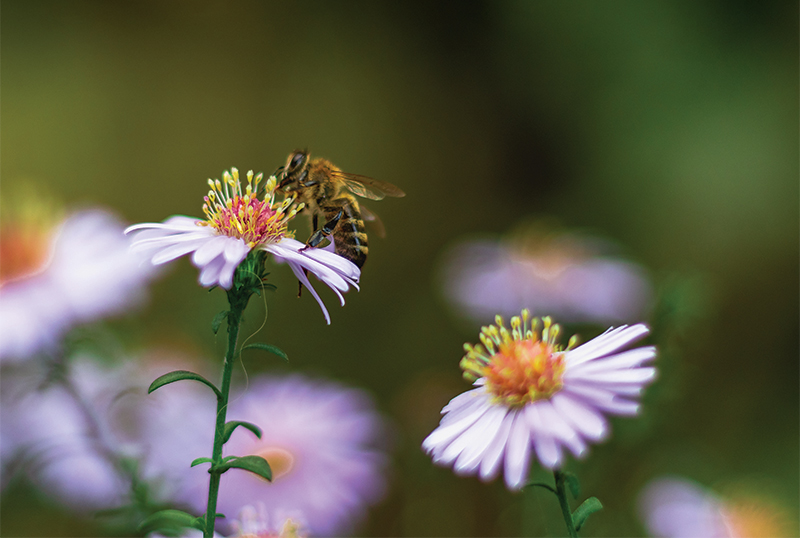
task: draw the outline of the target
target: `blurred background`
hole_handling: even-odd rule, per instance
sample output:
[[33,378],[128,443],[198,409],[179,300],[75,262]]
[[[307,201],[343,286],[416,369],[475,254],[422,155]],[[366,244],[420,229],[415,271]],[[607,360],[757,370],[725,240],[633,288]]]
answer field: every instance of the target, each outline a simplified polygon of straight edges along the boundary
[[[387,493],[357,529],[362,536],[564,536],[556,501],[541,490],[511,494],[499,480],[487,485],[433,465],[419,445],[438,423],[440,408],[468,386],[458,367],[464,341],[475,342],[482,322],[464,315],[443,291],[453,270],[446,254],[454,245],[476,238],[506,241],[529,223],[603,239],[617,257],[639,267],[651,291],[636,320],[653,324],[660,378],[646,393],[641,418],[614,420],[610,439],[567,467],[581,478],[584,495],[599,496],[606,509],[594,515],[585,532],[599,536],[641,536],[645,531],[637,514],[637,495],[650,480],[666,474],[685,476],[721,493],[733,489],[756,495],[785,516],[791,536],[798,533],[799,476],[798,311],[798,6],[796,2],[550,2],[299,2],[79,1],[3,0],[0,25],[2,146],[0,152],[1,193],[8,195],[24,184],[34,185],[68,207],[108,207],[128,223],[160,221],[173,213],[200,217],[206,182],[231,167],[272,173],[294,149],[305,148],[349,171],[398,185],[408,196],[369,204],[386,225],[386,239],[372,237],[360,288],[341,309],[328,289],[322,289],[333,320],[327,327],[311,296],[296,297],[296,281],[287,267],[276,267],[265,326],[257,338],[281,347],[292,359],[288,365],[264,358],[245,359],[246,373],[299,371],[369,391],[393,430]],[[192,264],[180,259],[154,285],[146,308],[102,324],[130,352],[152,347],[199,359],[214,373],[224,352],[224,338],[209,331],[211,319],[227,305],[223,292],[201,290]],[[101,521],[80,517],[43,497],[25,481],[14,481],[2,492],[0,531],[3,536],[108,535]],[[589,339],[614,323],[566,319],[567,332]],[[264,304],[251,302],[243,332],[251,335],[265,320]],[[298,240],[310,233],[302,222]]]

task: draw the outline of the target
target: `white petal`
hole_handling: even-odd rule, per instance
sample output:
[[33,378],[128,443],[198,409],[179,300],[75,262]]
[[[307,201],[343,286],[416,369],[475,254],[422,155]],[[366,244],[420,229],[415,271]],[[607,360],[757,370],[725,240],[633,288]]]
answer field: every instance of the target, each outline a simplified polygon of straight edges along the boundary
[[598,408],[615,414],[626,415],[636,415],[639,409],[639,404],[619,397],[613,392],[599,386],[576,386],[570,385],[564,387],[564,391],[574,395],[578,398]]
[[453,398],[442,410],[442,414],[446,414],[441,420],[452,420],[470,406],[474,405],[477,403],[482,404],[486,398],[486,390],[482,387],[470,390]]
[[327,324],[330,325],[330,316],[324,304],[304,273],[301,267],[294,263],[290,262],[288,264],[297,278],[309,291],[318,303],[322,311]]
[[206,238],[202,238],[189,241],[181,242],[161,249],[156,254],[152,256],[151,263],[155,265],[158,265],[172,261],[195,250],[207,240]]
[[221,258],[226,261],[225,262],[219,273],[218,280],[219,286],[227,290],[231,289],[233,282],[233,278],[236,270],[240,262],[233,263],[226,260],[223,255]]
[[225,258],[229,263],[233,263],[237,266],[246,257],[250,250],[250,248],[245,241],[239,238],[240,239],[230,240],[225,243],[223,254]]
[[225,265],[225,261],[223,257],[219,256],[204,266],[200,271],[199,282],[203,287],[209,287],[217,284],[220,273]]
[[552,404],[558,412],[560,416],[574,427],[584,436],[594,441],[601,440],[605,435],[607,431],[607,423],[603,416],[587,405],[578,401],[575,397],[568,395],[563,391],[554,395],[551,399]]
[[513,424],[515,416],[513,413],[507,413],[504,417],[500,428],[490,443],[485,452],[481,461],[480,468],[480,478],[484,481],[488,481],[496,477],[499,472],[511,428]]
[[543,466],[551,470],[556,468],[560,465],[562,457],[562,453],[558,446],[553,438],[546,434],[543,434],[538,436],[534,437],[533,442],[537,457]]
[[656,377],[656,372],[655,368],[649,367],[641,367],[633,369],[605,371],[585,374],[582,372],[565,372],[563,378],[565,382],[571,380],[582,380],[594,383],[630,383],[641,384],[652,381]]
[[445,425],[441,425],[435,430],[423,441],[422,447],[427,453],[436,452],[440,452],[469,427],[473,424],[491,407],[488,401],[484,401],[481,405],[474,406],[470,413],[466,414],[458,420],[449,423]]
[[655,346],[648,346],[631,350],[601,359],[581,363],[577,365],[569,364],[568,371],[585,373],[634,368],[655,357],[656,351]]
[[623,326],[615,329],[611,329],[605,333],[566,353],[565,360],[573,366],[583,362],[596,359],[601,358],[647,335],[649,331],[646,325],[640,324],[632,326]]
[[562,417],[558,413],[549,400],[543,400],[526,406],[526,418],[532,431],[532,436],[535,441],[537,435],[541,432],[561,442],[569,448],[575,456],[581,457],[586,449],[586,444],[572,426]]
[[505,480],[509,489],[516,490],[521,488],[526,483],[530,460],[530,450],[531,444],[529,428],[523,414],[520,410],[511,411],[515,416],[510,432],[505,455]]
[[222,254],[226,244],[228,242],[235,239],[225,236],[214,236],[208,240],[193,253],[192,260],[193,264],[199,268],[206,266],[210,262]]
[[498,432],[509,409],[505,406],[495,405],[488,410],[468,431],[452,444],[464,440],[466,445],[455,463],[454,469],[457,474],[471,474],[476,471],[483,455]]

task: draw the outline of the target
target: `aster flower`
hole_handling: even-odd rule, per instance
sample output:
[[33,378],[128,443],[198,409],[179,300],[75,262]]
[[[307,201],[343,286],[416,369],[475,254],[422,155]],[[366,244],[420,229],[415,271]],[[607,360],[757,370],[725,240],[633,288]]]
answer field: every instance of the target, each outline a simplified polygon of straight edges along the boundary
[[475,388],[454,398],[443,408],[441,424],[423,442],[423,448],[438,465],[451,466],[458,475],[477,475],[484,481],[493,480],[504,466],[506,486],[513,491],[525,485],[532,452],[547,469],[558,469],[563,465],[565,447],[577,457],[586,455],[588,442],[596,442],[605,438],[610,430],[603,413],[634,416],[640,408],[635,399],[656,374],[655,368],[642,365],[655,357],[655,347],[645,347],[621,351],[627,345],[645,336],[649,330],[642,324],[613,328],[578,347],[574,336],[565,349],[557,343],[560,328],[547,318],[531,320],[526,309],[520,317],[512,317],[510,332],[503,324],[502,318],[496,317],[496,324],[481,328],[481,344],[464,346],[466,353],[460,364],[466,378],[474,381]]
[[693,481],[679,477],[662,477],[649,483],[639,495],[640,515],[650,535],[665,538],[692,538],[697,537],[720,538],[742,538],[762,536],[792,536],[786,516],[776,506],[750,496],[738,500],[724,499]]
[[[259,455],[268,460],[273,472],[273,482],[268,482],[251,473],[235,469],[225,473],[220,486],[217,511],[232,517],[247,506],[262,503],[267,508],[259,514],[262,520],[281,528],[269,527],[273,531],[280,531],[287,518],[301,525],[299,531],[322,536],[341,535],[351,531],[368,506],[380,500],[384,491],[385,454],[378,446],[385,428],[370,399],[362,392],[325,381],[315,381],[296,375],[285,378],[264,378],[252,380],[246,392],[231,399],[228,420],[245,420],[262,428],[262,438],[258,439],[246,431],[236,431],[225,446],[225,453],[239,456]],[[177,500],[199,511],[206,509],[209,474],[199,466],[187,470],[187,463],[208,448],[213,436],[206,425],[213,419],[214,409],[209,399],[186,399],[183,405],[172,390],[158,396],[172,398],[168,405],[153,406],[154,415],[144,421],[144,441],[148,447],[144,468],[149,478],[161,477]]]
[[238,171],[235,167],[230,173],[224,172],[223,181],[207,180],[211,189],[204,199],[203,209],[207,220],[175,215],[162,223],[142,223],[127,228],[126,233],[136,232],[133,247],[135,251],[146,254],[154,265],[164,264],[191,253],[193,264],[200,270],[199,283],[205,287],[219,286],[227,290],[233,288],[235,271],[251,252],[269,252],[278,263],[288,263],[293,272],[319,303],[328,324],[330,319],[327,309],[305,274],[309,271],[334,291],[344,306],[343,294],[352,286],[358,289],[360,270],[353,263],[328,250],[311,248],[294,239],[286,226],[303,205],[293,206],[293,196],[276,203],[276,180],[274,176],[267,179],[264,199],[259,199],[257,195],[263,175],[259,173],[254,179],[252,170],[247,173],[247,185],[243,190]]
[[277,517],[271,517],[263,502],[258,502],[255,506],[249,505],[243,507],[239,513],[238,520],[234,521],[233,525],[235,532],[229,538],[302,538],[308,536],[303,529],[304,525],[302,513],[296,512],[289,514],[282,514]]
[[550,314],[565,322],[619,323],[639,319],[646,313],[652,294],[651,286],[641,266],[607,254],[611,249],[600,239],[565,233],[553,234],[527,228],[509,238],[466,239],[453,245],[443,257],[441,263],[441,279],[445,297],[463,316],[481,322],[497,313],[509,317],[528,307],[534,315]]
[[4,211],[4,219],[0,229],[0,362],[18,361],[55,347],[67,331],[76,325],[96,320],[106,316],[128,311],[143,300],[145,286],[156,272],[152,266],[142,266],[140,257],[129,251],[129,241],[122,235],[123,225],[108,212],[96,209],[80,211],[60,222],[50,222],[49,215],[9,220],[12,210]]
[[126,499],[131,487],[130,479],[117,467],[119,454],[125,453],[126,447],[112,432],[109,411],[127,376],[126,368],[100,366],[88,357],[78,357],[72,363],[72,380],[64,383],[48,381],[44,370],[19,368],[5,371],[2,380],[2,393],[0,411],[0,436],[2,440],[4,481],[17,470],[52,499],[80,512],[119,506]]

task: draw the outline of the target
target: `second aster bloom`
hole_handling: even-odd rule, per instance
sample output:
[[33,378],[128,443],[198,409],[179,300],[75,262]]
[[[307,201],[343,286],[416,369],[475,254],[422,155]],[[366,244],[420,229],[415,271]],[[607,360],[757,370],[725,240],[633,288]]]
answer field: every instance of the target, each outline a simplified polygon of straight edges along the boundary
[[586,455],[588,442],[599,442],[607,436],[609,427],[604,414],[635,415],[640,410],[636,398],[655,377],[656,368],[643,365],[655,357],[655,348],[651,346],[622,351],[628,345],[644,337],[649,329],[643,324],[613,328],[576,348],[574,336],[565,349],[558,342],[560,327],[547,318],[530,320],[526,309],[520,317],[512,317],[510,332],[498,315],[495,324],[482,328],[479,345],[464,344],[466,354],[460,363],[465,377],[474,382],[475,388],[452,399],[442,411],[443,417],[438,428],[424,440],[423,447],[438,465],[451,466],[458,475],[479,475],[484,482],[495,478],[503,467],[507,488],[514,490],[524,486],[533,452],[544,467],[556,470],[563,465],[565,447],[577,457]]
[[280,202],[275,201],[276,181],[274,177],[267,179],[264,199],[259,199],[257,195],[263,175],[253,176],[253,171],[247,172],[247,185],[243,188],[239,178],[238,169],[223,173],[223,181],[207,180],[211,189],[204,199],[203,210],[208,218],[204,220],[182,216],[174,216],[161,223],[144,223],[129,227],[125,233],[137,232],[133,244],[133,249],[147,254],[154,265],[163,264],[192,253],[192,262],[200,270],[199,283],[205,287],[219,286],[227,290],[233,286],[236,270],[251,252],[265,251],[280,263],[288,263],[293,272],[318,302],[328,323],[331,319],[323,303],[305,273],[310,272],[332,289],[344,305],[343,295],[351,286],[357,289],[360,271],[356,265],[326,249],[307,248],[304,244],[294,239],[287,225],[302,206],[292,207],[294,198],[287,198]]
[[54,218],[55,212],[40,194],[24,197],[12,207],[4,209],[0,232],[0,363],[19,362],[39,353],[57,348],[66,333],[75,326],[125,312],[142,302],[148,282],[156,275],[153,266],[142,266],[140,257],[130,251],[129,240],[122,235],[123,225],[115,216],[102,209],[87,209],[75,212],[64,219]]

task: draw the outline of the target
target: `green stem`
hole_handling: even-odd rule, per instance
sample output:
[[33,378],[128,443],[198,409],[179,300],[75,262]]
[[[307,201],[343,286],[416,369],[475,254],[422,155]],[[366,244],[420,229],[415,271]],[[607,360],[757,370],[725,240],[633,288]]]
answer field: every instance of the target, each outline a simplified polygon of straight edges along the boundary
[[556,469],[554,472],[556,487],[556,494],[558,498],[565,523],[567,527],[568,533],[571,538],[577,538],[578,536],[570,510],[565,487],[565,477],[563,473]]
[[222,461],[223,438],[232,373],[233,365],[236,355],[236,347],[242,315],[248,299],[234,290],[228,291],[228,297],[231,308],[228,314],[228,343],[223,368],[221,385],[218,400],[214,442],[213,447],[208,502],[205,519],[204,538],[212,538],[214,533],[216,514],[216,510],[221,474],[216,468]]

